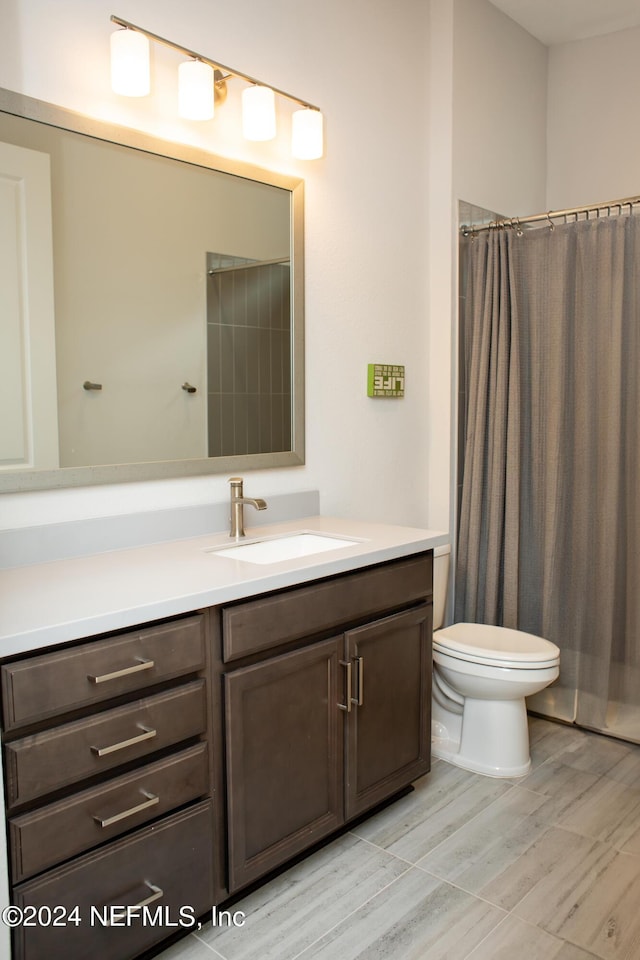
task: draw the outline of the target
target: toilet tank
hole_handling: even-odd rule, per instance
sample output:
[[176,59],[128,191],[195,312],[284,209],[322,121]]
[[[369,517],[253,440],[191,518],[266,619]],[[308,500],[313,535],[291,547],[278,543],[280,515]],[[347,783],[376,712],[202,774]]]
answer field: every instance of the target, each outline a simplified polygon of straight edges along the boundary
[[433,580],[433,630],[439,629],[444,623],[446,603],[447,598],[451,548],[450,544],[434,547]]

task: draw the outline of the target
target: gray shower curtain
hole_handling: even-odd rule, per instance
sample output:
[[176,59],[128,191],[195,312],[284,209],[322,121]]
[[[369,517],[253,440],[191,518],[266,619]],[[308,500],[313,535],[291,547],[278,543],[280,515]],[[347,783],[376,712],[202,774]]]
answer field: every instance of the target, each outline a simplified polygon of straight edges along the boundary
[[555,642],[561,649],[560,681],[529,703],[537,711],[640,743],[640,217],[625,215],[515,231],[492,229],[462,241],[466,278],[461,323],[466,404],[462,412],[465,427],[456,576],[456,619],[505,625],[538,634]]

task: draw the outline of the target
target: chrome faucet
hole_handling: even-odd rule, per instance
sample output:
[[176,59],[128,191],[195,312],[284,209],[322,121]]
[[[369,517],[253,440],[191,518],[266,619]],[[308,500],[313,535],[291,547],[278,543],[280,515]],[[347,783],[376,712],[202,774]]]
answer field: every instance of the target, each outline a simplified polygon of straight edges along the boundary
[[261,511],[267,509],[267,502],[263,499],[259,499],[245,498],[243,494],[243,478],[234,477],[229,479],[231,491],[230,537],[237,540],[245,536],[244,523],[244,505],[248,504]]

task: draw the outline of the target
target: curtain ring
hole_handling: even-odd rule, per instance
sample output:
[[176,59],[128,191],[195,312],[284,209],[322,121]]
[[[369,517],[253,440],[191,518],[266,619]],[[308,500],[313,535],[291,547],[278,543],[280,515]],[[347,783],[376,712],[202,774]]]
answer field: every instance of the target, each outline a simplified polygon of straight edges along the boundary
[[523,236],[523,231],[520,223],[520,219],[516,217],[516,234],[519,238]]
[[[547,218],[549,225],[550,232],[554,232],[555,226],[551,218],[551,211],[547,211]],[[565,224],[566,222],[566,217],[565,219]]]

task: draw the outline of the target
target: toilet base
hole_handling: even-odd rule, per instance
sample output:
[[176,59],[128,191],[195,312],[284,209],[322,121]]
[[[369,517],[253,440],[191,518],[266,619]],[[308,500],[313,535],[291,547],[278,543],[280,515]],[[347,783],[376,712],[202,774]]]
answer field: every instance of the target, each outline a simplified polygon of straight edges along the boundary
[[432,756],[473,772],[497,778],[515,778],[525,776],[531,769],[527,715],[525,699],[497,701],[477,700],[467,697],[464,703],[464,710],[461,717],[450,713],[434,702],[432,730]]

